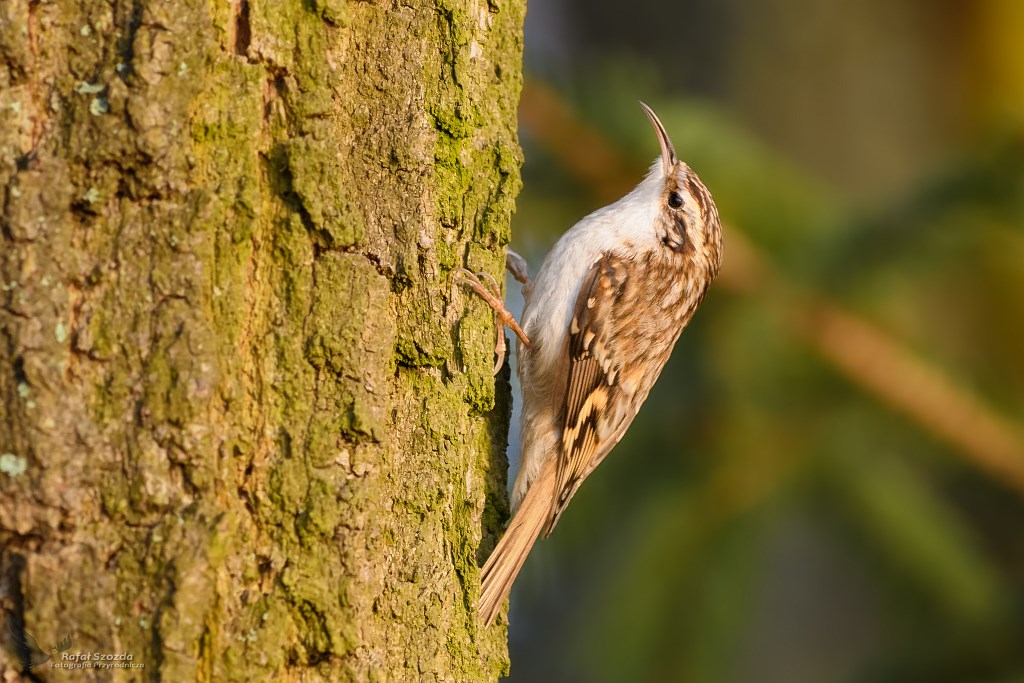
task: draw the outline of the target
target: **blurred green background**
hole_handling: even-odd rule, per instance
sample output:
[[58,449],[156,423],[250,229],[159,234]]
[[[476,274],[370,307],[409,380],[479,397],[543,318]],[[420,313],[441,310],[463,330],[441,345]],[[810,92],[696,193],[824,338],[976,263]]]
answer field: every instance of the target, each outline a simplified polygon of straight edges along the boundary
[[1024,682],[1024,46],[1024,2],[1013,0],[944,1],[734,0],[535,0],[528,7],[526,80],[520,114],[526,162],[512,245],[537,269],[555,239],[584,214],[628,192],[657,153],[657,142],[636,100],[652,104],[684,157],[711,188],[727,227],[724,270],[625,439],[579,491],[552,538],[537,544],[513,592],[511,623],[512,681],[607,682]]

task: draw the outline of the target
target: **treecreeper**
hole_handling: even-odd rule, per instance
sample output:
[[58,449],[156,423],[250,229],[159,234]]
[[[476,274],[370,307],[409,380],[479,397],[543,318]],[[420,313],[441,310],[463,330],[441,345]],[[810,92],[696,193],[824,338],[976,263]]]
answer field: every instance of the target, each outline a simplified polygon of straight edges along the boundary
[[[722,229],[713,197],[694,171],[679,158],[663,125],[650,107],[641,103],[655,130],[662,151],[641,183],[620,200],[588,215],[563,234],[544,261],[535,279],[530,281],[524,259],[510,251],[506,266],[523,285],[525,304],[521,326],[505,308],[496,282],[487,275],[458,270],[457,278],[482,296],[495,310],[499,321],[510,326],[518,337],[518,371],[523,393],[520,467],[511,498],[513,515],[506,530],[483,567],[478,612],[485,624],[492,624],[536,539],[550,534],[581,484],[622,438],[664,367],[679,336],[697,310],[720,269],[722,254]],[[504,361],[504,335],[499,327],[498,368]]]

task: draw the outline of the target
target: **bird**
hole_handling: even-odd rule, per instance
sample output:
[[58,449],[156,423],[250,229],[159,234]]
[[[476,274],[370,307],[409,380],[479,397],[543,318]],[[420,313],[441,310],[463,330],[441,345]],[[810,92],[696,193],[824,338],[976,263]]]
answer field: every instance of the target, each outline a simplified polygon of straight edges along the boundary
[[[520,325],[505,308],[496,282],[488,275],[461,269],[457,279],[481,295],[494,310],[497,319],[517,334],[518,373],[523,395],[520,468],[511,495],[511,521],[481,570],[481,588],[476,610],[485,625],[492,625],[537,538],[549,536],[581,484],[622,438],[664,367],[679,336],[704,299],[721,266],[723,245],[720,218],[711,194],[693,170],[679,158],[661,121],[648,105],[639,102],[655,131],[661,152],[641,182],[623,198],[588,215],[564,233],[543,261],[535,279],[531,281],[523,258],[509,250],[506,265],[523,287],[525,303]],[[499,329],[497,372],[504,360],[504,333]]]

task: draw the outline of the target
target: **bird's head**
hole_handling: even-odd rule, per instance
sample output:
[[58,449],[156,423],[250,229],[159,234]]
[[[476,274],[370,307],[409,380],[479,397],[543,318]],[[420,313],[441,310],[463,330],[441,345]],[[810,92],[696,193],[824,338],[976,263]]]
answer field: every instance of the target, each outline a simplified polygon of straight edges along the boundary
[[677,157],[674,147],[664,127],[655,113],[649,106],[641,102],[642,107],[653,125],[661,148],[660,169],[658,160],[646,182],[658,182],[658,207],[655,220],[655,228],[665,247],[677,252],[691,251],[694,256],[704,259],[712,270],[717,272],[721,257],[722,231],[717,209],[710,193],[694,171]]

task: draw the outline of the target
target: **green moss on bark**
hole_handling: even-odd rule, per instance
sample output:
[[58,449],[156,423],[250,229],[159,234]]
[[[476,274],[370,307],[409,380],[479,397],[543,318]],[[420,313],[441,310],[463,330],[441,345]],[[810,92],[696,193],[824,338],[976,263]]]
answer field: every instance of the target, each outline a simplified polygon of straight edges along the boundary
[[11,455],[0,477],[2,603],[18,612],[32,633],[50,635],[70,626],[81,649],[129,651],[153,676],[169,680],[492,680],[508,667],[502,629],[480,630],[473,614],[481,543],[489,547],[503,515],[509,384],[491,377],[495,327],[486,305],[452,286],[451,271],[461,265],[500,276],[521,159],[515,135],[523,2],[424,2],[400,7],[330,0],[221,5],[144,0],[129,7],[89,0],[18,5],[0,10],[0,339],[0,453]]

